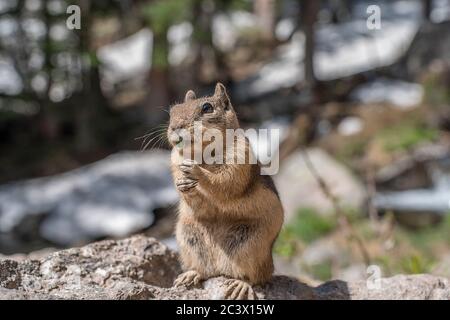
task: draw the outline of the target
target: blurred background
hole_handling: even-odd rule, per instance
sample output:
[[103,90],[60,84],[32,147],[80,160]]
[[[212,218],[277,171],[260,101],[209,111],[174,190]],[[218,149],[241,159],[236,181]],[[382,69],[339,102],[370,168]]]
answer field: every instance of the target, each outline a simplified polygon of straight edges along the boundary
[[[177,195],[170,176],[168,146],[164,137],[169,105],[182,100],[187,89],[194,89],[198,95],[212,94],[216,81],[224,82],[244,128],[280,128],[280,171],[274,178],[286,211],[285,225],[274,247],[276,271],[316,282],[336,278],[346,280],[367,279],[366,266],[376,264],[384,276],[400,273],[430,273],[450,277],[450,0],[365,1],[361,0],[120,0],[47,0],[0,0],[0,256],[36,257],[61,248],[81,245],[100,239],[125,237],[138,232],[153,236],[176,249],[173,233]],[[66,27],[76,11],[66,12],[69,4],[80,7],[80,30]]]

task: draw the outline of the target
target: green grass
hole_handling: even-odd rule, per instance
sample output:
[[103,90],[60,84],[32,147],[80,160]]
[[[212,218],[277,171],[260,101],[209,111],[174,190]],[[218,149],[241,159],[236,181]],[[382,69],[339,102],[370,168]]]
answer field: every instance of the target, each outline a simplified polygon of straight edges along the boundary
[[424,142],[437,140],[436,139],[439,133],[437,129],[426,127],[425,125],[411,121],[405,121],[394,126],[384,129],[378,133],[376,138],[380,141],[383,147],[387,152],[406,151]]
[[[439,136],[439,130],[428,126],[419,118],[404,120],[385,128],[380,129],[374,134],[373,139],[381,144],[382,148],[387,152],[408,151],[422,143],[430,141],[435,141]],[[363,157],[366,152],[370,141],[365,138],[359,137],[352,140],[350,140],[337,151],[337,158],[346,165],[351,165],[352,159]]]
[[400,261],[401,265],[402,272],[409,274],[417,274],[428,273],[431,271],[433,263],[431,259],[428,258],[423,255],[418,254],[414,254],[410,256],[405,258],[404,258]]
[[294,240],[289,238],[285,236],[283,232],[281,232],[274,246],[274,253],[280,256],[289,258],[293,256],[296,252],[296,244]]
[[[383,241],[371,227],[371,222],[355,212],[345,209],[346,214],[361,237],[366,240],[371,254],[373,263],[380,266],[384,276],[392,276],[398,274],[411,274],[432,273],[435,267],[441,259],[443,252],[447,252],[450,247],[450,214],[444,216],[440,224],[413,230],[397,225],[394,230],[393,241],[396,245],[390,249],[379,251],[381,243],[376,241]],[[300,209],[297,214],[282,230],[274,246],[274,253],[283,257],[290,258],[301,253],[310,243],[320,238],[331,235],[338,225],[334,216],[322,216],[312,209]],[[325,261],[314,265],[301,264],[301,269],[317,280],[330,280],[333,276],[333,269],[330,261]],[[335,268],[342,268],[355,262],[355,257],[352,253],[350,247],[346,244],[342,252],[349,255],[344,257]]]
[[364,155],[367,147],[367,140],[365,139],[360,138],[353,141],[350,141],[343,146],[338,152],[337,157],[340,160],[345,164],[348,164],[350,160],[351,160],[356,157],[360,157]]
[[431,253],[432,248],[438,244],[444,244],[450,246],[450,212],[444,216],[442,221],[438,225],[434,225],[430,226],[417,230],[413,230],[403,229],[400,233],[400,235],[408,240],[414,248],[416,248],[426,253]]
[[410,274],[431,273],[435,263],[439,261],[442,251],[446,251],[450,244],[450,214],[447,214],[439,224],[416,230],[400,227],[396,228],[395,235],[395,242],[398,244],[405,244],[407,249],[399,250],[375,259],[373,263],[381,265],[384,272],[387,276],[403,273]]
[[286,226],[286,232],[292,235],[297,237],[306,243],[310,243],[315,240],[328,233],[334,229],[336,225],[335,219],[332,217],[326,217],[322,216],[312,209],[301,209],[293,221]]
[[299,243],[307,244],[331,232],[337,226],[334,217],[326,217],[319,215],[314,209],[302,208],[298,213],[293,220],[286,225],[282,230],[275,244],[274,252],[282,256],[289,257],[294,254]]
[[332,265],[330,261],[308,266],[304,266],[306,271],[314,277],[314,279],[320,280],[322,281],[326,281],[331,279],[333,275],[332,272]]

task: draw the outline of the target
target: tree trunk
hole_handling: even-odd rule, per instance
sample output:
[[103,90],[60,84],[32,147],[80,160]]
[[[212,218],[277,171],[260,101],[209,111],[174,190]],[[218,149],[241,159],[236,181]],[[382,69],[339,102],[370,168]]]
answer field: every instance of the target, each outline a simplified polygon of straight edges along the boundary
[[153,118],[157,110],[156,108],[167,108],[171,99],[171,94],[170,77],[168,57],[169,49],[169,45],[167,37],[167,31],[160,34],[154,34],[151,70],[149,76],[149,95],[146,104],[146,112],[149,118]]
[[261,29],[264,40],[270,43],[274,41],[276,13],[275,6],[275,0],[258,0],[254,2],[254,10],[256,17],[257,15],[259,25]]
[[212,18],[215,10],[213,1],[207,0],[195,0],[192,9],[192,13],[194,30],[193,35],[195,46],[195,55],[194,70],[193,74],[195,86],[200,86],[203,84],[208,84],[217,80],[220,75],[217,54],[214,48],[212,32]]
[[167,107],[169,103],[170,99],[170,94],[169,83],[170,83],[168,70],[165,68],[152,68],[150,72],[149,81],[150,87],[149,92],[150,92],[148,104],[148,108],[149,116],[151,116],[152,111],[154,111],[156,107]]
[[40,111],[38,115],[39,128],[42,135],[46,140],[55,140],[59,135],[58,123],[56,116],[50,109],[52,105],[50,98],[50,92],[53,80],[52,73],[53,68],[51,60],[52,54],[52,44],[50,34],[50,29],[52,22],[51,16],[48,10],[47,6],[43,6],[43,19],[46,26],[46,32],[44,40],[44,69],[47,75],[47,81],[45,91],[42,97],[39,97],[38,102],[40,106]]
[[314,58],[315,38],[314,27],[319,9],[320,5],[320,0],[302,0],[301,3],[301,11],[300,15],[301,21],[305,35],[305,48],[304,69],[305,83],[308,88],[312,89],[316,83],[316,79],[314,69]]
[[432,0],[424,0],[422,1],[423,9],[423,17],[425,21],[431,21],[432,4]]
[[80,53],[83,58],[81,69],[82,89],[80,93],[79,104],[75,107],[78,109],[75,118],[75,126],[76,130],[75,143],[78,152],[83,153],[87,153],[93,151],[98,145],[102,137],[102,133],[106,122],[108,103],[102,92],[100,85],[100,73],[94,46],[91,42],[91,36],[90,32],[91,28],[91,0],[79,0],[82,15],[81,20],[82,26],[79,31]]
[[91,4],[90,0],[80,0],[79,2],[81,14],[81,20],[82,26],[79,31],[79,40],[80,54],[85,59],[82,59],[81,72],[82,90],[80,96],[80,104],[75,108],[80,109],[76,112],[75,123],[76,132],[75,135],[75,146],[78,152],[82,153],[86,153],[92,150],[95,138],[91,129],[92,122],[91,117],[92,110],[95,106],[91,105],[89,96],[95,93],[91,89],[91,60],[86,58],[91,56],[89,51],[90,41],[90,23],[91,25],[90,14]]

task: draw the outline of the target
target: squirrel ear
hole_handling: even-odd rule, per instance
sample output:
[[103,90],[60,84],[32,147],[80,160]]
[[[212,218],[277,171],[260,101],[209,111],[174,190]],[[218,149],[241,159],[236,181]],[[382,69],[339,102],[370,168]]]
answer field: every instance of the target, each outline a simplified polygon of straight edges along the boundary
[[226,110],[228,110],[230,107],[230,100],[225,87],[222,83],[219,82],[216,84],[214,96],[218,98],[224,103],[225,109]]
[[186,92],[188,93],[186,93],[184,101],[186,102],[189,101],[196,99],[196,96],[194,91],[190,90],[188,91]]
[[224,85],[222,83],[218,82],[216,85],[214,95],[218,97],[222,97],[227,96],[226,89]]

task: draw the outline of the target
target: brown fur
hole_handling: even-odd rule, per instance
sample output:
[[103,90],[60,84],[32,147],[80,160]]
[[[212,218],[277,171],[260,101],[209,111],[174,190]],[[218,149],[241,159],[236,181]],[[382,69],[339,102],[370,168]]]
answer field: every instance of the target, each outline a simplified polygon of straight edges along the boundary
[[[261,284],[269,280],[273,272],[272,247],[283,222],[283,209],[271,177],[261,176],[258,164],[192,165],[184,168],[179,165],[181,156],[177,148],[172,149],[172,173],[180,194],[179,216],[176,228],[176,236],[180,249],[180,257],[184,269],[196,271],[201,279],[205,279],[216,276],[224,276],[245,281],[251,284]],[[186,95],[185,102],[172,107],[170,113],[170,123],[168,131],[169,140],[173,131],[180,128],[191,129],[194,121],[201,120],[204,127],[222,130],[229,128],[240,128],[236,115],[223,85],[217,84],[214,96],[196,99],[195,94],[190,90]],[[212,103],[215,112],[201,115],[201,105],[206,102]],[[251,151],[247,141],[244,148],[247,155]],[[187,185],[181,185],[185,181]]]

